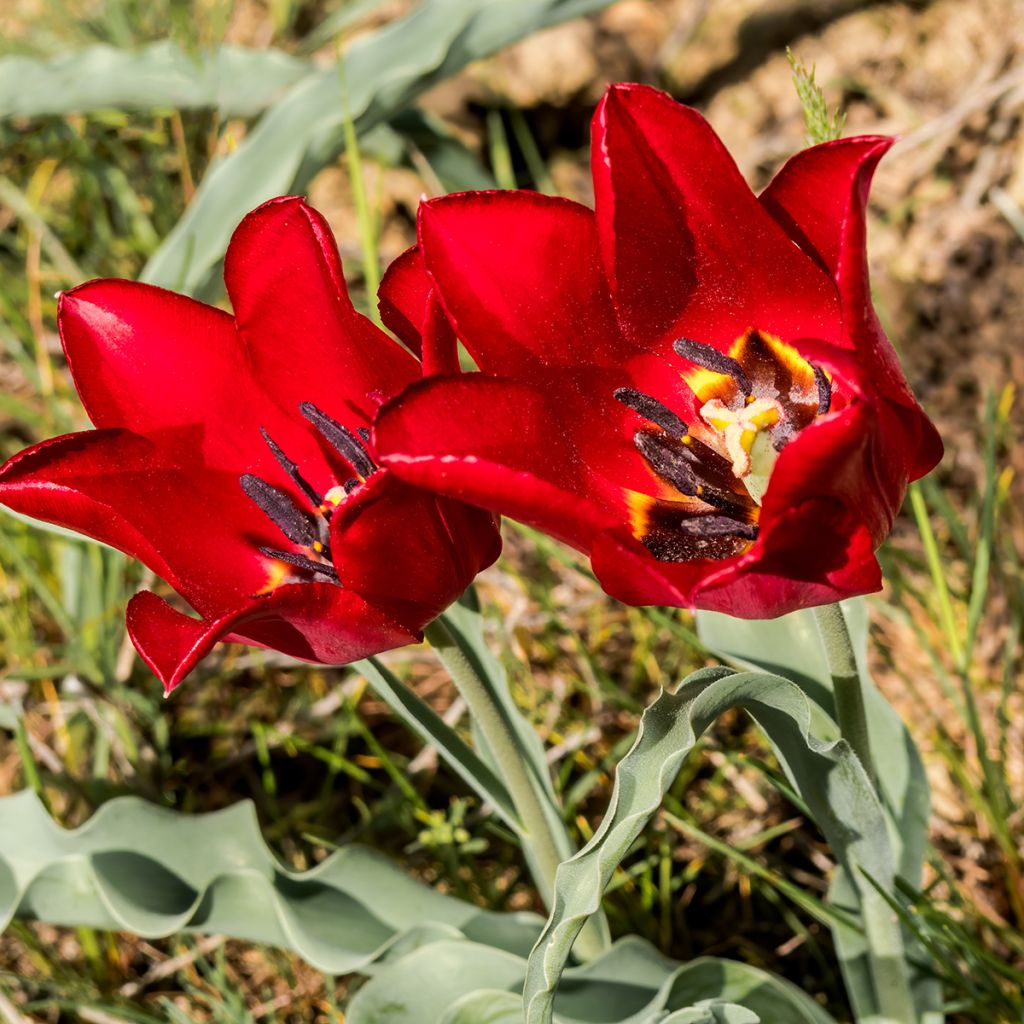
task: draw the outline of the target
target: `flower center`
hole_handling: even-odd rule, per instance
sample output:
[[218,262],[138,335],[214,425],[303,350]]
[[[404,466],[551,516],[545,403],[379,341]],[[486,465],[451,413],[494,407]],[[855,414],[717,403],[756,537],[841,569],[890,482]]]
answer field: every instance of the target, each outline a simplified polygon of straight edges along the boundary
[[298,467],[261,426],[261,434],[282,469],[311,504],[311,510],[302,509],[288,493],[254,474],[244,474],[239,478],[243,490],[296,548],[292,550],[261,546],[258,551],[273,561],[266,586],[258,593],[267,594],[283,583],[312,581],[320,578],[339,585],[329,546],[330,520],[335,509],[378,468],[365,448],[370,434],[362,428],[354,433],[311,403],[305,402],[299,406],[302,415],[348,464],[356,475],[332,487],[322,497],[303,476]]
[[704,343],[679,338],[674,350],[693,366],[682,378],[697,399],[698,419],[690,425],[657,399],[630,388],[617,389],[614,396],[651,423],[635,433],[633,441],[655,476],[667,487],[668,494],[653,496],[631,491],[627,495],[632,533],[661,561],[680,561],[730,557],[743,552],[756,540],[761,506],[777,457],[786,444],[815,418],[830,411],[831,382],[823,370],[807,361],[791,346],[770,335],[750,329],[733,343],[727,355]]

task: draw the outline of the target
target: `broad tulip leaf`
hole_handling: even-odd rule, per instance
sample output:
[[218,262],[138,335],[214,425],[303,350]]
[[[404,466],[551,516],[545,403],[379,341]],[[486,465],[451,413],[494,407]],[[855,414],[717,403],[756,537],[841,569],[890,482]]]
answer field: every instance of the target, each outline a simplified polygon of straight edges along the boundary
[[224,253],[229,237],[245,213],[270,197],[302,190],[307,182],[341,150],[347,117],[360,134],[409,105],[416,96],[476,59],[487,56],[533,32],[604,7],[610,0],[425,0],[407,16],[353,41],[341,66],[317,71],[299,81],[281,101],[268,111],[235,151],[217,161],[206,174],[185,214],[149,262],[142,277],[148,282],[195,294],[201,290]]
[[706,1003],[702,1006],[695,1007],[672,1013],[659,1024],[760,1024],[761,1018],[744,1007],[731,1003],[717,1001]]
[[0,931],[15,915],[62,925],[124,930],[149,938],[184,932],[219,933],[292,950],[314,966],[331,974],[367,970],[383,957],[394,958],[429,941],[466,936],[518,955],[524,955],[541,927],[533,914],[495,914],[441,894],[409,878],[381,854],[358,847],[343,848],[307,872],[284,869],[262,839],[252,803],[245,802],[215,813],[193,816],[162,809],[130,796],[104,804],[82,827],[66,831],[52,820],[34,793],[27,790],[0,800]]
[[0,117],[61,115],[110,109],[123,110],[214,108],[225,117],[252,117],[278,101],[292,86],[316,70],[313,63],[276,50],[255,50],[227,44],[210,51],[191,53],[171,41],[159,41],[131,51],[100,44],[46,60],[14,55],[0,59]]
[[439,1019],[438,1024],[522,1024],[522,996],[503,991],[490,989],[480,989],[455,1001]]
[[[920,885],[928,838],[927,832],[930,809],[930,788],[920,754],[904,722],[875,686],[867,667],[868,622],[867,603],[863,598],[844,602],[843,611],[851,635],[864,689],[871,745],[899,877],[915,887]],[[722,614],[702,611],[696,614],[699,635],[707,647],[738,667],[770,671],[792,680],[830,716],[834,715],[833,685],[813,612],[804,610],[772,620],[738,620]],[[867,1014],[875,998],[867,945],[863,934],[842,926],[833,929],[850,1000],[858,1011]],[[942,1005],[941,986],[924,971],[913,977],[915,1001],[920,1013],[937,1013]],[[856,906],[855,889],[845,870],[839,869],[830,890],[830,901],[839,908]],[[928,962],[908,934],[905,940],[913,958]]]
[[[633,937],[623,940],[585,966],[567,968],[555,1003],[554,1024],[662,1024],[669,1019],[699,1024],[835,1024],[828,1014],[787,982],[749,965],[705,957],[684,966],[668,959],[643,940]],[[523,1018],[522,984],[527,968],[527,960],[468,941],[441,939],[377,969],[346,1010],[346,1024],[520,1024]]]
[[[746,709],[766,733],[839,861],[855,881],[855,908],[863,913],[866,926],[883,928],[891,957],[880,966],[895,973],[897,983],[904,953],[898,928],[893,927],[893,915],[877,890],[863,879],[864,872],[889,893],[894,888],[895,864],[882,807],[861,764],[844,740],[834,739],[834,722],[821,739],[811,727],[821,717],[799,686],[778,676],[711,668],[694,673],[675,693],[663,693],[644,713],[633,748],[619,764],[610,805],[598,831],[584,849],[558,869],[554,909],[531,957],[524,991],[527,1024],[550,1024],[554,1007],[554,994],[579,929],[596,907],[615,870],[658,807],[700,734],[723,712],[736,707]],[[748,1000],[743,1004],[759,1012]]]
[[[843,609],[854,646],[864,685],[872,751],[890,820],[890,835],[897,857],[899,876],[912,885],[919,886],[927,842],[927,828],[930,811],[930,788],[918,750],[902,719],[880,693],[867,671],[868,605],[862,598],[843,603]],[[804,610],[772,620],[738,620],[722,614],[702,611],[696,614],[699,635],[708,648],[739,667],[771,672],[796,682],[831,718],[835,715],[832,682],[812,611]]]
[[345,1024],[434,1024],[444,1018],[451,1006],[484,988],[514,993],[521,987],[525,964],[523,958],[476,943],[449,939],[427,945],[384,967],[354,996],[346,1009]]

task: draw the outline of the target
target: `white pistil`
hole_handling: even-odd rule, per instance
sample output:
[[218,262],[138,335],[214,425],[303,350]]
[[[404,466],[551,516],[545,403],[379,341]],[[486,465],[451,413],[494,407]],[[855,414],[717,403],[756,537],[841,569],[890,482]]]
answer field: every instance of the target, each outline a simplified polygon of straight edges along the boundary
[[700,416],[718,435],[725,454],[731,461],[733,475],[742,481],[752,499],[760,505],[777,454],[768,432],[785,418],[785,410],[776,399],[757,398],[737,409],[732,409],[716,398],[706,402],[700,411]]

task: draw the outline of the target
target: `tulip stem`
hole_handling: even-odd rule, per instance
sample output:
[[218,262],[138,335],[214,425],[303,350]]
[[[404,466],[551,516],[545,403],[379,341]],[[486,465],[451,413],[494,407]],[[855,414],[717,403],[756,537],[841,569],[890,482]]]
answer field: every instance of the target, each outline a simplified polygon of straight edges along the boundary
[[857,664],[854,648],[842,609],[837,603],[814,608],[814,613],[833,684],[836,715],[842,738],[846,740],[857,756],[877,791],[877,779],[871,747],[865,704],[864,689]]
[[[537,875],[536,880],[546,907],[550,910],[554,905],[556,869],[571,851],[565,852],[566,841],[560,841],[538,789],[538,782],[533,779],[505,711],[500,707],[476,667],[439,618],[424,628],[425,637],[447,670],[495,759],[498,770],[507,788],[520,822],[522,842],[528,850]],[[577,954],[585,960],[593,959],[607,947],[602,926],[592,918],[581,933],[575,947]]]
[[[855,884],[861,889],[864,929],[877,1003],[877,1014],[863,1019],[879,1024],[913,1024],[918,1019],[907,972],[908,967],[899,920],[883,896],[868,883],[858,879]],[[854,647],[841,606],[837,603],[813,609],[833,684],[836,714],[841,734],[860,761],[878,798],[883,800],[872,755],[865,703],[865,688],[857,665]]]

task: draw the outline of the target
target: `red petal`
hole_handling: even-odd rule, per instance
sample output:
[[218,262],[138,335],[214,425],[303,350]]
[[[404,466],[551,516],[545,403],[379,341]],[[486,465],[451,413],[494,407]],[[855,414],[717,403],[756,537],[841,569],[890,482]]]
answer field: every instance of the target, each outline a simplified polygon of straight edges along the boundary
[[588,468],[566,436],[561,416],[544,390],[521,381],[470,374],[454,377],[435,377],[415,384],[379,412],[374,431],[375,448],[384,465],[409,482],[520,519],[585,550],[595,530],[609,524],[609,518],[598,503]]
[[542,367],[582,364],[613,365],[623,358],[624,347],[617,327],[599,257],[593,214],[585,206],[530,192],[475,192],[445,197],[420,205],[420,245],[446,311],[464,343],[482,370],[495,374],[537,373]]
[[89,417],[97,427],[125,427],[139,434],[188,423],[207,422],[218,438],[235,438],[238,411],[253,404],[251,380],[230,316],[217,309],[154,286],[121,280],[94,280],[60,295],[58,320],[62,341],[76,385]]
[[[418,629],[434,619],[463,592],[479,571],[492,563],[500,551],[500,538],[492,515],[481,510],[465,508],[457,521],[457,504],[407,484],[388,471],[376,473],[335,512],[331,522],[331,551],[342,586],[357,592],[398,619]],[[454,536],[444,511],[451,512],[461,531]]]
[[759,201],[801,248],[815,259],[841,286],[844,299],[855,298],[862,300],[866,294],[865,226],[864,221],[868,190],[875,168],[895,140],[882,136],[865,136],[824,143],[801,151],[790,159],[761,194]]
[[332,584],[302,583],[281,587],[270,595],[249,602],[214,620],[196,619],[179,612],[151,592],[144,591],[134,596],[127,609],[128,631],[141,656],[160,679],[169,695],[218,641],[229,639],[270,647],[304,660],[341,665],[419,640],[422,634],[406,629],[356,594]]
[[67,528],[119,549],[142,561],[164,578],[174,580],[170,569],[149,538],[133,525],[116,502],[93,492],[102,489],[102,481],[111,469],[108,458],[127,469],[130,464],[152,463],[155,473],[157,461],[153,443],[120,429],[76,433],[45,440],[14,455],[0,469],[0,503],[24,515]]
[[811,336],[831,341],[838,337],[840,321],[834,286],[827,276],[798,249],[760,205],[712,128],[697,112],[674,102],[668,95],[643,85],[612,86],[594,113],[592,159],[601,248],[624,332],[651,351],[659,349],[670,339],[681,335],[724,348],[751,326],[792,341]]
[[895,352],[881,328],[871,304],[866,251],[866,211],[868,195],[875,168],[894,141],[885,137],[867,136],[822,144],[800,152],[788,161],[761,196],[761,203],[798,243],[834,275],[840,293],[848,345],[854,346],[865,370],[865,375],[880,395],[902,407],[899,425],[904,438],[890,437],[890,446],[900,449],[912,480],[925,474],[942,458],[942,443],[934,427],[921,410],[908,387]]
[[405,251],[390,264],[384,274],[378,292],[378,305],[383,323],[417,355],[421,354],[422,325],[430,292],[433,286],[427,274],[421,250],[415,245]]
[[868,530],[845,517],[841,506],[823,499],[794,510],[775,533],[770,547],[751,560],[737,559],[725,564],[708,561],[681,563],[659,562],[622,530],[610,531],[597,538],[591,555],[593,568],[604,589],[615,598],[632,605],[655,604],[722,611],[739,618],[773,618],[801,608],[825,604],[881,589],[881,576]]
[[264,587],[270,565],[257,549],[260,544],[277,545],[281,539],[275,528],[242,492],[237,475],[195,466],[194,454],[201,446],[201,428],[161,433],[158,441],[118,429],[90,431],[48,440],[13,457],[0,471],[0,501],[19,512],[72,529],[118,548],[141,560],[178,590],[200,611],[215,615]]
[[724,612],[740,618],[771,618],[803,608],[826,604],[878,590],[882,587],[881,571],[874,554],[874,543],[869,531],[837,503],[817,499],[793,510],[775,532],[764,552],[757,560],[742,565],[733,576],[709,580],[696,594],[697,607]]
[[324,219],[300,198],[285,197],[269,201],[248,215],[235,232],[225,258],[225,280],[239,332],[254,378],[262,384],[267,399],[293,418],[300,402],[311,401],[345,422],[369,422],[378,404],[421,375],[416,359],[355,310],[349,298],[337,246]]
[[444,310],[432,281],[427,272],[420,247],[413,246],[394,261],[385,273],[379,290],[380,308],[384,323],[421,356],[423,375],[459,372],[458,340]]

